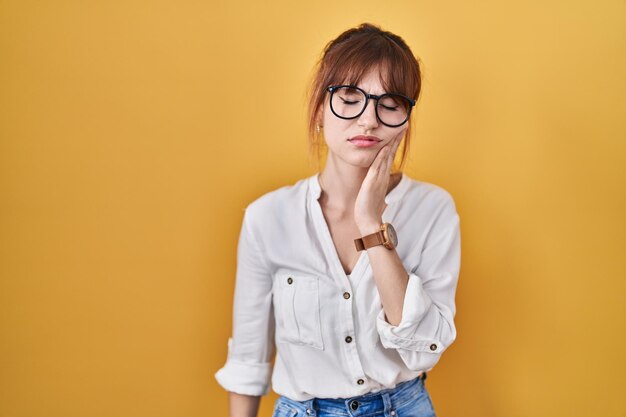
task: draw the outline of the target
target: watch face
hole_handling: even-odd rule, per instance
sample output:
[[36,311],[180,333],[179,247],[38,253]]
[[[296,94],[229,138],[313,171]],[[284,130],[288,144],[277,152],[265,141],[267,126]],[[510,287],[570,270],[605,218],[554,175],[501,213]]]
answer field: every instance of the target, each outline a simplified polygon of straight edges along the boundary
[[387,226],[387,232],[390,240],[394,247],[396,247],[398,243],[397,236],[396,232],[392,225],[388,223]]
[[[392,249],[398,246],[398,236],[396,235],[396,231],[391,224],[392,223],[386,223],[384,224],[383,225],[383,234],[385,239],[385,243],[384,244],[387,248],[388,249]],[[390,242],[393,247],[389,246],[388,246]]]

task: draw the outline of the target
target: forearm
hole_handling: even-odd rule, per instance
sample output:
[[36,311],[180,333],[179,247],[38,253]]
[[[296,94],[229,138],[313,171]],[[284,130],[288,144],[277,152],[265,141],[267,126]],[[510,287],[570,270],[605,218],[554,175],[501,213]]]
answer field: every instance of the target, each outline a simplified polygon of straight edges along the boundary
[[[408,283],[408,275],[400,258],[396,250],[390,250],[381,245],[377,245],[367,249],[366,248],[375,281],[381,300],[383,308],[387,321],[396,327],[401,321],[405,294]],[[380,226],[372,223],[371,225],[360,227],[362,235],[374,233]]]
[[253,396],[240,394],[233,392],[229,392],[229,417],[257,417],[259,407],[261,396]]

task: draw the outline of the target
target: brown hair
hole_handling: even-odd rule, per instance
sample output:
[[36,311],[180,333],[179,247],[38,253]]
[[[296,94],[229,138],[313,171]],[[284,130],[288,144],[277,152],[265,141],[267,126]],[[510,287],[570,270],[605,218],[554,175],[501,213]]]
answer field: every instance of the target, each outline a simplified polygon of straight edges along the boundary
[[[320,113],[326,97],[326,88],[331,85],[340,84],[357,84],[370,68],[377,67],[381,69],[381,83],[385,91],[403,94],[418,101],[421,89],[421,71],[418,61],[402,38],[371,23],[362,23],[357,27],[346,30],[335,39],[327,43],[321,57],[315,66],[313,76],[307,93],[308,99],[308,122],[309,156],[315,156],[319,167],[322,152],[326,147],[316,131],[316,125],[321,116]],[[401,172],[406,160],[411,133],[411,119],[405,134],[400,169]]]

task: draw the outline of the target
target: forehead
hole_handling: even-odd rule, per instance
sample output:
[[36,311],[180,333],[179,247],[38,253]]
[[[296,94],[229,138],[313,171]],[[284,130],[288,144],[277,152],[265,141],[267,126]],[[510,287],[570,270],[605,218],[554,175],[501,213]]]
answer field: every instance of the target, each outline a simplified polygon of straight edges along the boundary
[[346,71],[339,83],[349,85],[354,85],[361,88],[370,93],[374,94],[378,94],[386,92],[386,88],[389,86],[390,82],[388,75],[388,71],[383,64],[380,63],[370,67],[355,71]]
[[356,85],[364,90],[374,94],[379,94],[385,92],[384,83],[385,85],[385,80],[380,73],[372,71],[362,77]]

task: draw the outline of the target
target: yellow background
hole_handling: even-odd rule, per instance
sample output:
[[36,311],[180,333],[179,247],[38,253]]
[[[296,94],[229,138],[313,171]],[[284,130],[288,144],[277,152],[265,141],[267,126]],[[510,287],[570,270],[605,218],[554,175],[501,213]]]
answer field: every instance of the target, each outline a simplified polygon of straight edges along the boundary
[[[225,360],[231,320],[237,240],[244,207],[257,196],[316,172],[306,156],[304,90],[314,63],[326,42],[353,25],[369,20],[404,37],[423,64],[424,81],[407,175],[445,187],[455,198],[462,221],[462,265],[457,297],[458,337],[426,381],[439,416],[626,416],[625,306],[626,188],[626,5],[625,1],[460,1],[446,2],[404,1],[230,2],[226,1],[2,1],[0,9],[0,417],[226,416],[227,396],[212,377]],[[262,400],[260,416],[269,416],[277,396],[273,392]]]

